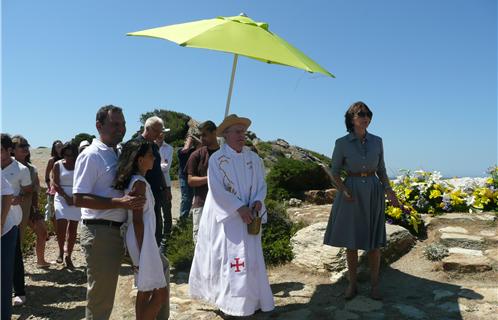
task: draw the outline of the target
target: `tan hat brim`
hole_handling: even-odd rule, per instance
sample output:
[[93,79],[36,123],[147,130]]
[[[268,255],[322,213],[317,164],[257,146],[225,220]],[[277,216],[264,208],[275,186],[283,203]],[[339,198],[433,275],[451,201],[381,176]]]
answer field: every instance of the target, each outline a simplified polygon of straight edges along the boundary
[[232,117],[228,116],[218,127],[216,133],[218,137],[222,137],[225,130],[234,125],[239,125],[237,124],[243,125],[247,130],[251,124],[251,120],[247,118],[239,117]]

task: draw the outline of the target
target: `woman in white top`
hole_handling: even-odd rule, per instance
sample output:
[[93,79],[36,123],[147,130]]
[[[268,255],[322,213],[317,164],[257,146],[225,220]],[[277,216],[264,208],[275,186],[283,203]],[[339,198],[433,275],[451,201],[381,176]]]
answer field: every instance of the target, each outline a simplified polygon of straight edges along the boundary
[[64,245],[67,238],[67,254],[64,260],[67,268],[74,268],[71,258],[71,256],[75,243],[78,223],[81,218],[81,209],[73,205],[73,196],[72,191],[75,162],[77,155],[77,146],[71,142],[66,142],[63,147],[61,153],[64,158],[54,163],[53,171],[53,185],[56,191],[54,199],[55,216],[57,223],[57,237],[59,248],[59,255],[57,259],[57,263],[62,263],[64,254]]
[[160,254],[155,238],[156,222],[154,208],[155,203],[151,188],[144,177],[147,171],[153,168],[154,156],[152,150],[152,143],[141,140],[130,140],[123,147],[121,155],[118,161],[118,165],[114,187],[119,190],[125,190],[126,194],[146,197],[146,202],[142,209],[128,211],[128,226],[126,236],[126,245],[133,264],[135,275],[135,281],[138,291],[136,302],[136,319],[155,319],[162,305],[168,299],[167,286]]

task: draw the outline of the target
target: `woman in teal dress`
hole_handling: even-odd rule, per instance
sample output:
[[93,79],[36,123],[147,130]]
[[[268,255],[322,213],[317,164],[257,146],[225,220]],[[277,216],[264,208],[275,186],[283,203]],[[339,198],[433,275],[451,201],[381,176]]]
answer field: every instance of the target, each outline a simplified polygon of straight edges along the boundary
[[[357,294],[357,279],[358,249],[368,251],[368,255],[371,278],[371,288],[370,297],[377,300],[381,299],[379,287],[380,248],[386,245],[385,216],[385,195],[393,206],[400,206],[398,199],[390,186],[384,162],[383,146],[381,138],[366,131],[374,115],[364,102],[355,102],[347,111],[345,115],[345,122],[348,134],[336,140],[332,158],[332,164],[331,169],[334,182],[338,190],[332,209],[324,239],[324,244],[333,246],[346,248],[349,279],[349,285],[345,293],[345,299],[351,299]],[[343,182],[340,176],[343,169],[347,176]]]

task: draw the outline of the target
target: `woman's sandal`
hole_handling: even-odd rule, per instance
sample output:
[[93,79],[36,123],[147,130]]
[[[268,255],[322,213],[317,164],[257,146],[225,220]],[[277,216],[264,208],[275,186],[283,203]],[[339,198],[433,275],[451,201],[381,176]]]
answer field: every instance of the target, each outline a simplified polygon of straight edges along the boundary
[[56,259],[56,263],[61,264],[63,263],[63,258],[64,257],[60,256]]

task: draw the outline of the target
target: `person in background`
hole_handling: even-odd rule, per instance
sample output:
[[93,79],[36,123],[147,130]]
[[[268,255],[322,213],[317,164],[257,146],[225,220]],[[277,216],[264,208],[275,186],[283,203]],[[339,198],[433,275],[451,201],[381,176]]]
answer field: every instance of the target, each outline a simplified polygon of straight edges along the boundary
[[52,175],[52,171],[54,163],[62,158],[61,152],[63,144],[60,140],[55,140],[52,145],[51,153],[51,157],[48,162],[46,167],[45,174],[45,180],[47,191],[46,190],[47,196],[46,212],[45,219],[48,221],[52,221],[54,228],[56,225],[55,217],[54,202],[55,190],[51,183]]
[[[51,266],[45,259],[45,249],[48,233],[43,217],[39,212],[38,203],[38,198],[40,190],[40,184],[37,169],[30,162],[29,142],[22,135],[16,135],[12,137],[13,147],[13,154],[16,160],[28,168],[29,170],[32,183],[32,192],[26,193],[22,193],[21,207],[23,212],[23,218],[19,228],[20,236],[20,242],[23,243],[26,227],[29,226],[36,235],[36,246],[37,266],[41,268]],[[16,267],[16,272],[20,271]]]
[[[71,257],[76,238],[78,224],[81,218],[81,208],[74,206],[72,189],[73,185],[75,163],[77,156],[77,146],[71,142],[66,142],[62,149],[62,154],[63,158],[55,163],[53,169],[53,183],[56,193],[54,201],[55,213],[57,224],[57,239],[59,247],[59,254],[56,262],[62,264],[63,260],[68,268],[74,268]],[[67,238],[67,253],[64,259],[64,247]]]
[[[393,206],[402,208],[396,196],[390,185],[385,166],[383,143],[381,138],[368,132],[367,129],[372,120],[373,114],[366,104],[360,101],[352,104],[345,114],[345,123],[348,134],[336,140],[332,157],[331,170],[333,181],[339,192],[334,201],[324,237],[324,244],[336,247],[346,247],[346,251],[349,280],[349,285],[344,294],[346,301],[354,298],[357,293],[357,279],[358,249],[368,251],[368,256],[371,279],[370,298],[377,300],[382,300],[379,288],[380,248],[386,245],[385,210],[386,196]],[[345,180],[341,180],[341,173],[344,169],[348,173]]]
[[[171,180],[169,171],[171,167],[173,156],[173,147],[164,141],[164,134],[170,131],[170,128],[165,128],[158,137],[155,142],[159,148],[159,153],[161,161],[160,166],[166,183],[166,187],[170,189],[169,193],[171,194]],[[164,234],[162,242],[160,248],[163,253],[166,254],[167,244],[171,231],[172,223],[172,216],[171,209],[172,205],[171,198],[165,201],[162,206],[163,220],[163,230]]]
[[200,144],[197,138],[194,135],[190,134],[186,138],[183,148],[179,149],[178,152],[179,168],[178,175],[180,186],[181,195],[180,212],[179,216],[180,220],[185,220],[187,219],[192,206],[193,194],[193,190],[188,184],[188,179],[186,171],[186,166],[189,158],[192,153],[196,150],[196,146]]
[[[1,319],[11,319],[12,311],[12,293],[13,277],[15,253],[16,248],[18,228],[17,224],[21,222],[22,216],[20,205],[12,205],[14,191],[6,178],[2,174],[1,189],[1,239],[1,270],[0,309]],[[8,153],[8,145],[2,136],[2,153]]]
[[196,243],[198,230],[204,204],[208,191],[208,185],[207,176],[209,159],[211,155],[219,149],[216,133],[217,129],[216,125],[211,121],[208,120],[200,124],[198,128],[201,133],[201,137],[202,147],[193,152],[188,161],[186,167],[189,186],[193,189],[194,197],[191,211],[193,220],[193,237],[194,243]]
[[[7,134],[2,133],[1,136],[1,171],[2,177],[6,179],[10,184],[13,190],[13,198],[11,210],[13,210],[12,223],[17,227],[21,224],[23,213],[20,205],[22,201],[22,194],[28,194],[33,191],[33,187],[29,169],[13,158],[11,155],[13,148],[12,138]],[[13,278],[14,296],[12,303],[16,306],[23,305],[26,301],[25,283],[24,274],[24,267],[21,248],[20,236],[20,232],[17,232],[16,239],[16,246],[15,250]]]
[[90,145],[90,142],[86,140],[82,140],[79,145],[78,148],[78,154],[80,154],[84,149]]

